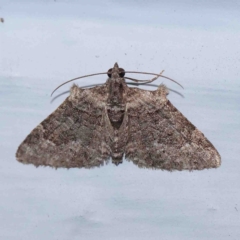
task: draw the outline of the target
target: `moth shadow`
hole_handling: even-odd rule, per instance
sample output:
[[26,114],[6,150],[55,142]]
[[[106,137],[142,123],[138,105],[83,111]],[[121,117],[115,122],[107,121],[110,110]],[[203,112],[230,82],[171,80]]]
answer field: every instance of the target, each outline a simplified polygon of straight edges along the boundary
[[[70,90],[66,91],[65,91],[55,96],[50,102],[51,103],[52,103],[58,98],[66,94],[69,94],[70,92]],[[155,84],[142,84],[134,83],[130,83],[130,85],[140,86],[141,85],[155,87],[159,87],[159,85]],[[183,98],[185,98],[183,94],[177,91],[170,88],[168,88],[169,91],[174,93],[178,95]],[[90,88],[92,87],[104,85],[105,84],[93,84],[91,85],[84,86],[81,88]],[[127,84],[129,84],[128,81]]]
[[70,90],[66,91],[65,91],[59,94],[53,98],[50,102],[51,103],[52,103],[58,98],[68,93],[70,93]]

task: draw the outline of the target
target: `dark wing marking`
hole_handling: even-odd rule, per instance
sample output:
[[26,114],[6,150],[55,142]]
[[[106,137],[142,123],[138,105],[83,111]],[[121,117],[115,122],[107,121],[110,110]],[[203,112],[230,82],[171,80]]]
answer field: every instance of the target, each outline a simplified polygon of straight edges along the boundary
[[140,167],[163,169],[171,171],[174,170],[182,170],[186,169],[191,170],[200,170],[206,168],[215,168],[221,165],[220,155],[214,147],[199,130],[180,113],[170,102],[166,97],[168,93],[166,87],[161,85],[158,90],[153,92],[141,90],[136,88],[129,89],[129,95],[127,107],[128,123],[128,130],[129,136],[125,151],[126,157],[128,159]]
[[63,167],[67,168],[74,167],[82,167],[89,168],[103,165],[109,158],[111,154],[111,150],[109,144],[111,132],[109,126],[109,121],[106,117],[106,89],[105,85],[89,89],[81,89],[74,85],[71,90],[70,96],[47,118],[41,123],[30,133],[19,147],[16,154],[18,161],[25,163],[30,163],[36,166],[42,165],[54,167]]

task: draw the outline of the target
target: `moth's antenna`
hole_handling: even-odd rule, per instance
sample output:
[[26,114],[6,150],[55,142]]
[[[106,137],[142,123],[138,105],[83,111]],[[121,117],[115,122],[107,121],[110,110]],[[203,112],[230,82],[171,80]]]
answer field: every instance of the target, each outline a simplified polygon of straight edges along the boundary
[[162,77],[174,82],[184,89],[182,85],[176,81],[168,77],[161,75],[161,72],[160,74],[145,72],[129,71],[125,71],[125,73],[135,73],[142,74],[153,75],[158,76],[150,80],[140,80],[132,79],[128,78],[129,80],[142,82],[147,83],[149,83],[155,81],[158,77]]
[[107,72],[102,72],[104,73],[99,73],[87,75],[81,76],[67,81],[63,83],[56,88],[55,88],[51,94],[51,96],[52,96],[54,92],[62,86],[72,81],[83,78],[94,76],[96,75],[107,74]]

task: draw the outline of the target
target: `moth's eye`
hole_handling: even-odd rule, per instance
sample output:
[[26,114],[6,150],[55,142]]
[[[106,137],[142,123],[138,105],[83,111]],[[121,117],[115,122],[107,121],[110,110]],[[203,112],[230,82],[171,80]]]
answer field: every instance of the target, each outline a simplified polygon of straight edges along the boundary
[[124,77],[125,74],[125,70],[123,68],[119,68],[119,75],[120,77]]
[[109,69],[107,74],[109,78],[111,78],[112,70],[112,68]]

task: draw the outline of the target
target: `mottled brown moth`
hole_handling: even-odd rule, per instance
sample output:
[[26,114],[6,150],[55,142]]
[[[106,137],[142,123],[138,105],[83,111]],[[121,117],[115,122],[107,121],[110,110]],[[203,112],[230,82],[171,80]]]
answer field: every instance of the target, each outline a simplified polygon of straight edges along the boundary
[[[139,167],[156,169],[173,170],[201,170],[205,168],[215,168],[220,166],[221,162],[220,155],[208,139],[172,105],[167,98],[168,90],[165,85],[160,85],[155,91],[151,91],[128,87],[125,78],[139,82],[138,80],[124,77],[126,72],[116,64],[107,72],[109,77],[105,84],[89,88],[81,88],[75,85],[72,86],[69,97],[49,116],[30,133],[19,147],[16,154],[17,160],[23,163],[48,166],[58,168],[89,168],[102,166],[110,160],[117,165],[125,159],[131,161]],[[159,77],[166,77],[160,73],[153,79],[144,83],[155,81]]]

